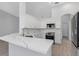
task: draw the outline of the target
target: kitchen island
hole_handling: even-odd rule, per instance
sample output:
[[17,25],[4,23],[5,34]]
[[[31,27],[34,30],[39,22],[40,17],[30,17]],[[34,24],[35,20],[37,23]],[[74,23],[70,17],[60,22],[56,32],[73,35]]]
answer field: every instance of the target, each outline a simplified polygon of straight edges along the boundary
[[9,56],[51,56],[53,52],[52,51],[53,40],[49,40],[37,38],[33,38],[27,37],[22,36],[17,33],[12,33],[14,34],[5,35],[7,36],[0,37],[0,40],[2,40],[9,43]]

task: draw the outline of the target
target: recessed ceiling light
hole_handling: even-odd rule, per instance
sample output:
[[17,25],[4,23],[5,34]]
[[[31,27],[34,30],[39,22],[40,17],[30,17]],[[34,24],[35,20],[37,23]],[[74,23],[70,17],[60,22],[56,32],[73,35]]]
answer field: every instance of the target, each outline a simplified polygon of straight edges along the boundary
[[54,2],[54,4],[59,4],[59,2]]
[[49,4],[59,4],[61,2],[49,2]]

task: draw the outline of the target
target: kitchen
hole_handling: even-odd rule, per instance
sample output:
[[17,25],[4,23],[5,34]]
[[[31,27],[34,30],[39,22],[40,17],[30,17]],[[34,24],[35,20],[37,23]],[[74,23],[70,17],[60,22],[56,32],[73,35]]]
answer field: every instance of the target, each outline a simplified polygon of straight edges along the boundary
[[[63,15],[67,14],[68,15],[74,15],[77,11],[78,13],[79,8],[75,7],[78,5],[79,5],[79,3],[69,3],[71,2],[67,3],[58,3],[50,2],[52,3],[44,2],[20,2],[19,4],[18,2],[19,8],[18,7],[19,11],[19,22],[18,20],[19,24],[19,30],[15,32],[18,32],[20,33],[14,33],[14,32],[10,33],[7,33],[7,35],[0,37],[1,40],[4,41],[8,42],[9,46],[9,56],[16,56],[16,55],[20,56],[25,55],[23,56],[31,55],[29,56],[38,55],[36,56],[40,55],[51,56],[53,52],[54,55],[57,52],[55,51],[52,52],[52,46],[56,46],[54,45],[60,46],[63,42],[64,39],[62,39],[64,34],[68,35],[68,41],[72,40],[71,33],[71,22],[70,24],[72,16],[68,17],[70,18],[64,17],[69,20],[69,22],[68,20],[69,24],[68,26],[70,27],[66,27],[63,29],[66,29],[70,32],[66,33],[68,31],[64,30],[66,31],[63,31],[65,33],[62,33],[62,28],[64,26],[60,26],[64,24],[61,23],[63,18],[65,20],[63,17],[62,19]],[[64,52],[60,52],[59,56],[60,55],[65,55],[63,54],[67,52],[62,53]],[[58,49],[54,49],[58,51],[57,53],[59,52],[60,48],[56,48]],[[1,5],[5,4],[6,3],[1,3]],[[63,50],[62,48],[61,51],[64,51],[65,49]],[[64,42],[63,46],[65,44]],[[65,23],[64,27],[65,25],[66,25]]]
[[[19,3],[20,5],[20,18],[19,29],[20,31],[17,35],[16,33],[12,34],[9,35],[9,34],[5,36],[1,37],[0,38],[0,39],[4,41],[9,42],[9,55],[22,55],[23,50],[22,52],[18,51],[23,48],[17,47],[17,45],[18,45],[25,48],[22,49],[27,48],[26,52],[27,51],[28,51],[28,48],[35,51],[40,52],[38,51],[40,49],[41,51],[44,50],[42,48],[43,48],[44,48],[44,49],[46,52],[44,52],[48,54],[44,54],[47,55],[51,55],[52,52],[50,54],[50,50],[51,52],[52,50],[51,51],[51,47],[54,41],[54,44],[58,43],[59,45],[61,42],[61,32],[60,28],[55,28],[57,27],[55,23],[50,23],[50,22],[52,19],[52,17],[47,25],[46,23],[45,26],[47,27],[38,27],[42,25],[42,23],[35,17],[27,14],[26,12],[27,8],[26,9],[27,3]],[[30,41],[28,41],[29,43],[27,43],[27,41],[24,43],[23,43],[25,40],[24,38],[23,40],[23,35],[24,37],[25,38],[25,36],[27,40],[27,38],[30,40],[31,39],[33,38],[30,38],[30,36],[34,38],[32,39],[35,40],[34,42],[37,44],[34,44],[33,42],[30,43]],[[42,45],[44,47],[41,48],[41,47],[38,49],[36,48],[38,47],[34,47],[36,45],[39,46],[39,44],[42,44]],[[25,55],[31,55],[31,54],[30,52],[27,53],[30,53],[30,54],[26,54],[25,52]],[[35,54],[32,55],[40,55],[37,53]],[[12,39],[17,39],[15,40],[10,40]],[[45,40],[47,39],[52,39],[50,40]],[[44,41],[48,42],[48,44],[46,43]],[[47,53],[48,49],[49,50],[49,52]],[[45,48],[46,45],[48,47]],[[31,47],[34,49],[29,48]],[[41,42],[44,42],[43,44]],[[50,35],[53,34],[52,36]],[[47,48],[49,47],[50,49]],[[47,2],[46,4],[48,4]],[[34,46],[32,46],[33,44]],[[15,50],[14,48],[15,48],[16,48]],[[13,52],[13,48],[14,50]],[[40,41],[39,40],[40,38]],[[19,40],[21,41],[18,41]],[[36,42],[39,42],[37,43]],[[35,49],[37,50],[34,50]]]

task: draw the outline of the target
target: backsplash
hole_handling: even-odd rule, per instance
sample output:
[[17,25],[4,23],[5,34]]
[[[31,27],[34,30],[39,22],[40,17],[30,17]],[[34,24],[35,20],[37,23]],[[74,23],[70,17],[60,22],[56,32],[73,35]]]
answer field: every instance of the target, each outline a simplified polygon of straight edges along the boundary
[[24,36],[27,37],[40,38],[46,39],[45,38],[46,33],[52,32],[50,33],[54,32],[54,33],[59,30],[61,29],[55,28],[51,29],[53,28],[24,28],[23,31]]
[[43,38],[43,36],[44,36],[42,31],[39,29],[25,29],[24,32],[24,36],[33,36],[33,38]]

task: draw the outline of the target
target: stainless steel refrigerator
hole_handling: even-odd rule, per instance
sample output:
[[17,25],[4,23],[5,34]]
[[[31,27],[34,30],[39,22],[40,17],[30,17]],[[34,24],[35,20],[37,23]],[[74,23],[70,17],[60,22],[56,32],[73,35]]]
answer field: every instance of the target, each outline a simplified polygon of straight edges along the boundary
[[72,36],[72,41],[76,48],[77,47],[78,49],[79,45],[79,12],[77,12],[73,17],[71,22],[72,28],[72,34],[71,32]]

